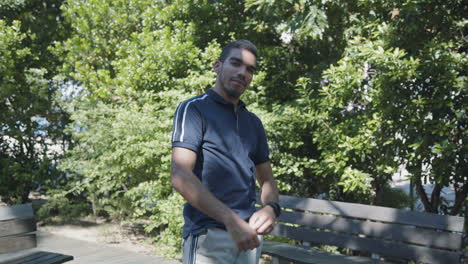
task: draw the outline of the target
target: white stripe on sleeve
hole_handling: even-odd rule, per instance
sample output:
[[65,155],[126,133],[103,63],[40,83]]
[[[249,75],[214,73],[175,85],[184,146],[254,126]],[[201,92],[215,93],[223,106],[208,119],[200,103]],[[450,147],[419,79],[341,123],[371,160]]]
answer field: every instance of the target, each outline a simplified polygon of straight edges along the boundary
[[180,109],[181,107],[182,109],[182,105],[181,105],[177,108],[176,115],[174,125],[174,129],[171,141],[173,142],[176,134],[177,133],[177,129],[178,125],[177,125]]
[[[185,126],[185,122],[186,118],[187,110],[189,106],[192,102],[200,100],[204,100],[208,95],[206,93],[203,97],[194,99],[188,102],[185,107],[184,110],[182,119],[181,130],[181,134],[179,140],[180,142],[184,142]],[[178,112],[177,114],[176,121],[178,118]],[[175,132],[177,128],[178,127],[176,127]],[[176,135],[174,132],[174,136]]]

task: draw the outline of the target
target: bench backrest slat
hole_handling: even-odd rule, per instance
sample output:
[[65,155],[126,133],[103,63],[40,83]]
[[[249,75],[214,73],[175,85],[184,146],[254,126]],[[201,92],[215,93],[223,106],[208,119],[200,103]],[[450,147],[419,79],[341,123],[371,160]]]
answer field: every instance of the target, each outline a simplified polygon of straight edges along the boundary
[[36,231],[36,223],[34,218],[25,218],[27,219],[23,219],[4,221],[0,221],[0,238],[6,236],[14,235],[18,234],[22,234]]
[[400,243],[363,237],[353,236],[338,233],[319,231],[283,225],[276,225],[272,235],[280,236],[302,241],[307,241],[315,243],[333,245],[340,247],[356,250],[367,249],[371,252],[387,256],[406,259],[411,259],[429,263],[442,264],[459,262],[460,255],[455,252],[434,249],[412,245],[407,245]]
[[304,227],[333,230],[337,232],[352,234],[361,234],[367,236],[418,244],[429,246],[456,250],[460,249],[462,242],[462,233],[440,232],[436,230],[417,228],[410,226],[405,226],[398,224],[377,222],[358,219],[344,218],[336,216],[305,213],[284,211],[277,221],[298,224]]
[[350,203],[342,202],[330,201],[308,198],[304,198],[281,195],[280,198],[280,203],[282,207],[292,208],[294,209],[338,215],[357,218],[365,216],[366,219],[393,223],[413,225],[423,227],[433,228],[450,231],[459,232],[463,232],[464,228],[464,217],[440,215],[402,210],[391,208]]
[[4,238],[0,238],[0,254],[13,252],[15,251],[37,247],[35,234],[27,234],[29,235],[13,236],[12,236]]
[[30,233],[36,231],[36,225],[32,204],[30,203],[11,206],[0,206],[0,253],[8,253],[20,250],[32,248],[36,247],[36,235]]
[[22,218],[33,217],[34,215],[31,202],[26,204],[17,205],[11,206],[0,206],[0,221]]

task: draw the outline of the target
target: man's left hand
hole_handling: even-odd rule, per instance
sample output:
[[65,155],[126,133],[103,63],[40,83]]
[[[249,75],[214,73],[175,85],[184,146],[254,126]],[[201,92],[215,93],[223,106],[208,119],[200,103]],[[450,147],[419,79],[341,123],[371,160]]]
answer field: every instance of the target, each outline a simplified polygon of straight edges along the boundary
[[260,235],[266,235],[270,233],[273,229],[276,217],[276,216],[272,207],[270,206],[266,206],[261,209],[257,211],[250,217],[249,221],[249,225]]

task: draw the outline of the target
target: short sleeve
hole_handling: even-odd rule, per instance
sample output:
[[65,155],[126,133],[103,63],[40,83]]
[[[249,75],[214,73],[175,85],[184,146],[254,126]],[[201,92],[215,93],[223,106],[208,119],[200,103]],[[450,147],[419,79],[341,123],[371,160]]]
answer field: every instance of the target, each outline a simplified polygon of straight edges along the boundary
[[175,114],[174,119],[173,126],[172,143],[172,147],[181,147],[193,150],[193,151],[198,152],[200,148],[203,137],[203,130],[202,119],[200,113],[196,108],[191,101],[183,101],[178,107]]
[[256,117],[255,116],[257,123],[256,129],[257,135],[257,147],[253,157],[253,161],[255,165],[257,165],[266,162],[270,160],[269,155],[269,148],[268,146],[266,134],[263,126],[261,120]]

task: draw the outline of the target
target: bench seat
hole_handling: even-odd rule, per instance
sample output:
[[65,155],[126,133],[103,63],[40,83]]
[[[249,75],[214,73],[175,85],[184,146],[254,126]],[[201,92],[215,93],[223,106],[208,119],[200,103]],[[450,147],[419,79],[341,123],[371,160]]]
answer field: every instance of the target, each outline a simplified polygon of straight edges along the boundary
[[[314,249],[313,248],[299,245],[293,245],[285,243],[281,243],[269,241],[265,241],[262,249],[262,253],[267,254],[271,256],[278,257],[291,262],[305,264],[315,263],[326,264],[374,264],[378,261],[365,257],[353,256],[349,256],[338,254],[334,254]],[[390,262],[380,261],[379,260],[378,264],[390,264]]]
[[23,255],[19,257],[15,258],[9,259],[6,261],[1,261],[0,259],[0,264],[39,264],[37,263],[46,264],[57,264],[62,263],[73,260],[72,256],[57,253],[42,251],[37,251],[32,253]]

